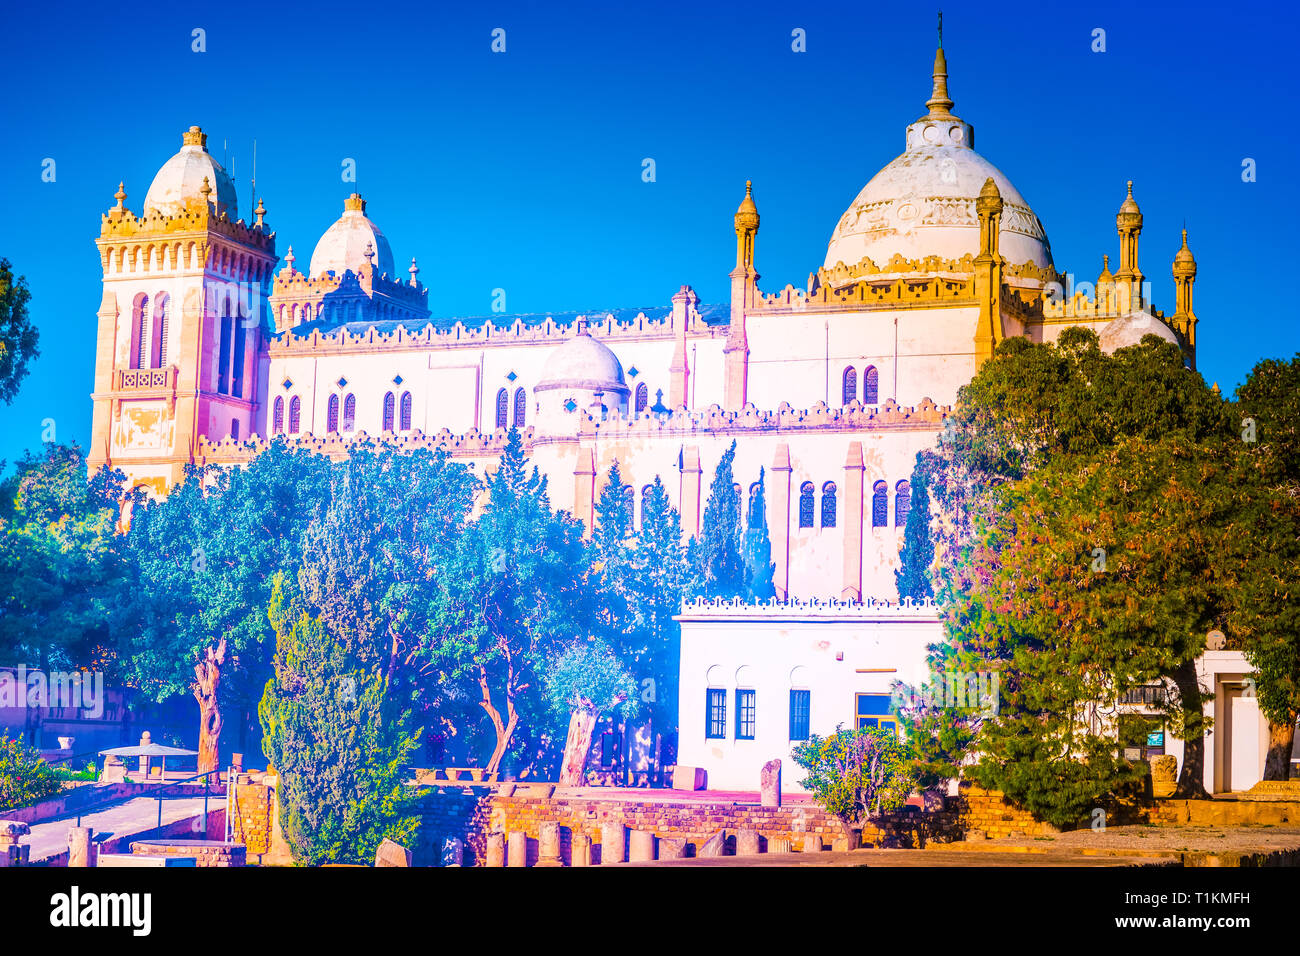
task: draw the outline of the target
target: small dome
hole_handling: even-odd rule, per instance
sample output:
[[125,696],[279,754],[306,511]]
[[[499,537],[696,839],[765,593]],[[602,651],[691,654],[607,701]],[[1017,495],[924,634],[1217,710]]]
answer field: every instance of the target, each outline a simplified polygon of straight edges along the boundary
[[544,364],[539,381],[534,390],[539,391],[563,388],[576,388],[593,391],[598,390],[623,394],[628,392],[623,369],[618,358],[608,347],[591,337],[584,322],[580,322],[578,333],[555,350]]
[[357,274],[367,259],[367,251],[375,255],[375,266],[379,274],[386,274],[392,279],[395,275],[394,260],[389,243],[381,231],[365,214],[366,203],[356,192],[345,201],[344,214],[327,229],[318,242],[310,260],[309,273],[312,278],[331,271],[338,275],[350,270]]
[[757,229],[759,225],[760,219],[752,195],[752,181],[745,181],[746,193],[734,217],[736,229],[746,228]]
[[1121,348],[1138,344],[1145,335],[1153,334],[1174,344],[1179,344],[1177,337],[1163,322],[1146,312],[1134,312],[1115,318],[1099,331],[1100,346],[1103,351],[1109,353]]
[[207,135],[196,125],[183,134],[183,147],[163,165],[155,176],[147,192],[144,203],[144,214],[178,215],[186,211],[188,204],[201,201],[204,179],[208,180],[212,193],[209,198],[216,206],[216,214],[226,213],[231,220],[237,219],[237,204],[234,183],[224,169],[206,150]]

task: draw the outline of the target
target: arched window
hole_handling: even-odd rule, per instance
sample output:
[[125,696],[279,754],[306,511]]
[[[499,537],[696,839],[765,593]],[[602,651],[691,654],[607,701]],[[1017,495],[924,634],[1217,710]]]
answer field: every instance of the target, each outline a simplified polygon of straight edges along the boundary
[[826,482],[823,487],[822,494],[821,527],[826,528],[834,528],[836,524],[836,486],[834,482]]
[[229,311],[229,300],[227,300],[226,309],[219,322],[218,377],[217,391],[224,394],[228,392],[228,373],[232,342],[232,321]]
[[810,528],[814,526],[814,485],[810,482],[806,482],[801,485],[799,507],[799,528]]
[[141,294],[136,299],[133,314],[133,347],[132,359],[134,368],[149,368],[149,300],[147,295]]
[[869,405],[878,403],[878,370],[873,366],[868,366],[864,373],[863,394],[863,404]]
[[648,386],[644,383],[639,383],[636,388],[635,393],[635,412],[639,414],[647,409],[648,405]]
[[495,415],[495,427],[499,429],[505,429],[508,425],[507,417],[509,397],[506,388],[500,388],[496,396]]
[[339,420],[339,411],[340,405],[338,395],[334,394],[329,397],[327,409],[327,433],[333,434],[338,432]]
[[394,427],[395,407],[395,398],[393,392],[387,392],[383,398],[382,427],[382,431],[392,431]]
[[906,480],[897,482],[895,501],[895,527],[904,527],[910,510],[910,482]]
[[842,378],[842,404],[847,405],[857,398],[857,370],[852,366],[845,368]]
[[521,387],[514,392],[513,407],[513,424],[515,428],[521,429],[525,426],[526,420],[526,411],[527,397],[525,389]]
[[152,336],[152,348],[153,366],[159,368],[165,367],[167,362],[167,345],[169,318],[169,296],[165,293],[160,293],[155,297]]
[[232,357],[232,387],[231,394],[236,397],[242,397],[242,389],[246,349],[246,330],[247,324],[245,318],[235,318],[234,346]]
[[273,408],[272,427],[272,434],[277,435],[282,434],[284,429],[284,400],[282,396],[278,396],[275,400]]
[[232,440],[238,440],[240,436],[240,423],[238,419],[233,419],[231,423],[231,429],[230,436]]
[[400,429],[404,431],[409,431],[412,426],[412,416],[413,402],[412,393],[408,391],[403,393],[400,405]]
[[351,432],[355,430],[355,423],[356,401],[354,394],[348,394],[345,398],[343,404],[343,413],[342,430],[345,432]]
[[886,527],[888,523],[888,493],[887,484],[883,481],[876,481],[873,486],[872,507],[872,528]]
[[290,400],[289,411],[289,420],[288,431],[292,434],[299,434],[300,430],[301,402],[299,396],[295,396]]

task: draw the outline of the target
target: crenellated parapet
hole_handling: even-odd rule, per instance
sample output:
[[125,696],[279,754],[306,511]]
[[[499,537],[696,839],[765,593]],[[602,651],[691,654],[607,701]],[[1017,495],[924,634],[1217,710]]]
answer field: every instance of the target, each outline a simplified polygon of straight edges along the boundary
[[[534,345],[559,345],[579,334],[579,321],[561,323],[548,316],[540,323],[528,323],[518,317],[509,325],[499,325],[489,318],[477,326],[458,320],[448,328],[440,328],[431,321],[416,331],[398,322],[387,328],[374,325],[356,330],[345,327],[323,330],[315,327],[309,332],[289,332],[271,342],[271,355],[424,349],[481,348],[485,346]],[[677,331],[671,310],[660,318],[650,318],[642,311],[628,321],[620,321],[610,312],[601,317],[577,316],[586,320],[586,331],[595,339],[608,341],[638,341],[673,338]],[[687,318],[687,337],[692,338],[726,338],[727,327],[708,325],[695,310]]]
[[[195,463],[226,465],[246,463],[268,449],[274,441],[282,442],[289,450],[304,450],[338,460],[345,458],[355,449],[366,446],[380,446],[402,452],[443,449],[452,457],[469,458],[498,457],[504,450],[508,441],[508,430],[502,429],[486,432],[472,429],[462,434],[456,434],[445,428],[436,433],[427,434],[417,429],[409,432],[388,432],[372,436],[363,431],[348,434],[279,436],[273,440],[261,437],[242,440],[227,438],[214,441],[201,437],[195,448]],[[530,426],[519,432],[524,445],[527,449],[534,441],[534,429]]]
[[841,310],[929,308],[975,304],[973,284],[969,277],[940,275],[917,275],[869,280],[860,278],[855,284],[838,289],[814,282],[814,288],[809,293],[789,285],[779,292],[762,296],[754,303],[753,312],[796,312],[810,310]]
[[710,600],[702,597],[683,602],[680,619],[710,618],[743,619],[787,619],[791,618],[856,619],[866,615],[884,620],[892,618],[903,619],[914,619],[918,617],[937,620],[938,606],[929,598],[916,602],[910,596],[900,601],[871,597],[860,600],[811,598],[806,600],[772,598],[767,601],[747,602],[740,599],[727,600],[719,598]]
[[809,409],[797,410],[785,402],[774,411],[759,410],[750,403],[738,411],[729,411],[715,404],[704,410],[677,409],[669,414],[648,413],[597,417],[585,410],[579,410],[578,437],[616,441],[662,437],[676,440],[699,434],[822,432],[868,432],[878,430],[938,430],[953,407],[938,405],[927,397],[915,406],[901,406],[891,399],[879,405],[863,405],[855,400],[842,407],[831,407],[821,401]]

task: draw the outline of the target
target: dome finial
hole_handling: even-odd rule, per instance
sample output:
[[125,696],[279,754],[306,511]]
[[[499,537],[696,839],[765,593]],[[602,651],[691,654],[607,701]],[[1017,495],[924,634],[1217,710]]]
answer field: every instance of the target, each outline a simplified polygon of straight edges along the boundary
[[292,245],[291,244],[285,257],[286,266],[291,274],[295,271],[294,266],[295,258]]
[[209,177],[208,176],[204,176],[202,185],[199,191],[203,197],[205,204],[209,203],[212,190]]
[[410,277],[410,285],[414,287],[418,286],[418,278],[419,268],[416,261],[416,257],[412,256],[411,265],[408,270]]
[[183,133],[183,146],[198,146],[202,148],[206,151],[206,142],[207,136],[198,125],[192,125],[187,131]]
[[350,211],[358,211],[364,214],[366,210],[366,201],[362,199],[359,193],[353,192],[345,201],[345,212]]
[[946,117],[951,115],[951,110],[954,104],[949,96],[947,86],[947,72],[946,61],[942,44],[942,13],[939,12],[939,43],[936,53],[932,77],[932,96],[926,103],[930,116],[937,116]]
[[943,17],[941,9],[938,13],[938,47],[942,50],[943,42]]
[[256,225],[260,227],[264,225],[264,219],[266,211],[263,201],[260,197],[257,206],[254,211],[256,218]]
[[124,189],[124,181],[120,181],[118,190],[114,195],[114,197],[117,201],[117,208],[122,209],[124,206],[124,201],[127,196]]

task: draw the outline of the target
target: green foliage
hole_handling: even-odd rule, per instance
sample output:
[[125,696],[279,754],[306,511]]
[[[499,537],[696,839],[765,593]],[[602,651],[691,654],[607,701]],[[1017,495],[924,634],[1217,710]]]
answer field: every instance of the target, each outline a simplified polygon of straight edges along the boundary
[[275,676],[268,682],[258,711],[265,731],[264,750],[282,780],[281,825],[296,862],[310,866],[327,862],[362,863],[371,862],[379,845],[386,837],[411,848],[420,824],[411,806],[412,795],[402,781],[404,767],[415,748],[420,730],[412,730],[410,715],[391,692],[381,659],[367,653],[355,634],[341,635],[279,574],[274,584],[268,615],[276,633]]
[[114,622],[120,618],[127,571],[122,537],[115,533],[126,476],[104,468],[88,480],[84,455],[77,445],[46,444],[40,454],[25,454],[13,474],[0,485],[0,662],[70,670],[82,667],[109,668],[116,656]]
[[900,601],[909,598],[918,603],[933,598],[931,572],[935,551],[930,529],[931,517],[928,470],[932,456],[931,452],[920,452],[910,481],[911,505],[905,524],[903,542],[900,552],[900,566],[895,572],[897,590]]
[[774,578],[775,564],[771,559],[771,542],[766,515],[764,469],[760,468],[758,487],[750,507],[750,512],[744,535],[743,554],[746,584],[746,600],[751,602],[766,601],[775,596]]
[[747,589],[746,565],[741,552],[741,517],[739,496],[736,490],[733,472],[736,444],[734,439],[729,449],[724,453],[717,466],[702,519],[697,558],[703,596],[710,599],[717,598],[732,599],[745,596]]
[[10,404],[27,372],[29,363],[39,356],[39,333],[30,319],[28,307],[31,293],[23,276],[14,277],[10,261],[0,257],[0,401]]
[[18,739],[11,739],[6,732],[0,739],[0,812],[27,806],[57,794],[61,789],[60,780],[54,769],[40,757],[36,749],[28,746]]
[[638,682],[626,667],[623,661],[608,645],[597,639],[575,641],[558,651],[551,660],[544,678],[545,698],[553,713],[567,719],[573,711],[583,709],[599,714],[616,710],[626,719],[634,718],[639,711]]
[[1300,352],[1289,361],[1269,359],[1258,362],[1236,393],[1241,420],[1253,418],[1256,426],[1255,440],[1267,457],[1270,470],[1278,475],[1279,479],[1292,485],[1300,484]]
[[914,782],[907,768],[908,750],[892,732],[879,728],[844,729],[841,725],[834,736],[824,737],[814,735],[794,748],[792,755],[795,762],[806,774],[801,783],[813,796],[818,805],[841,820],[846,829],[903,805],[913,788]]

